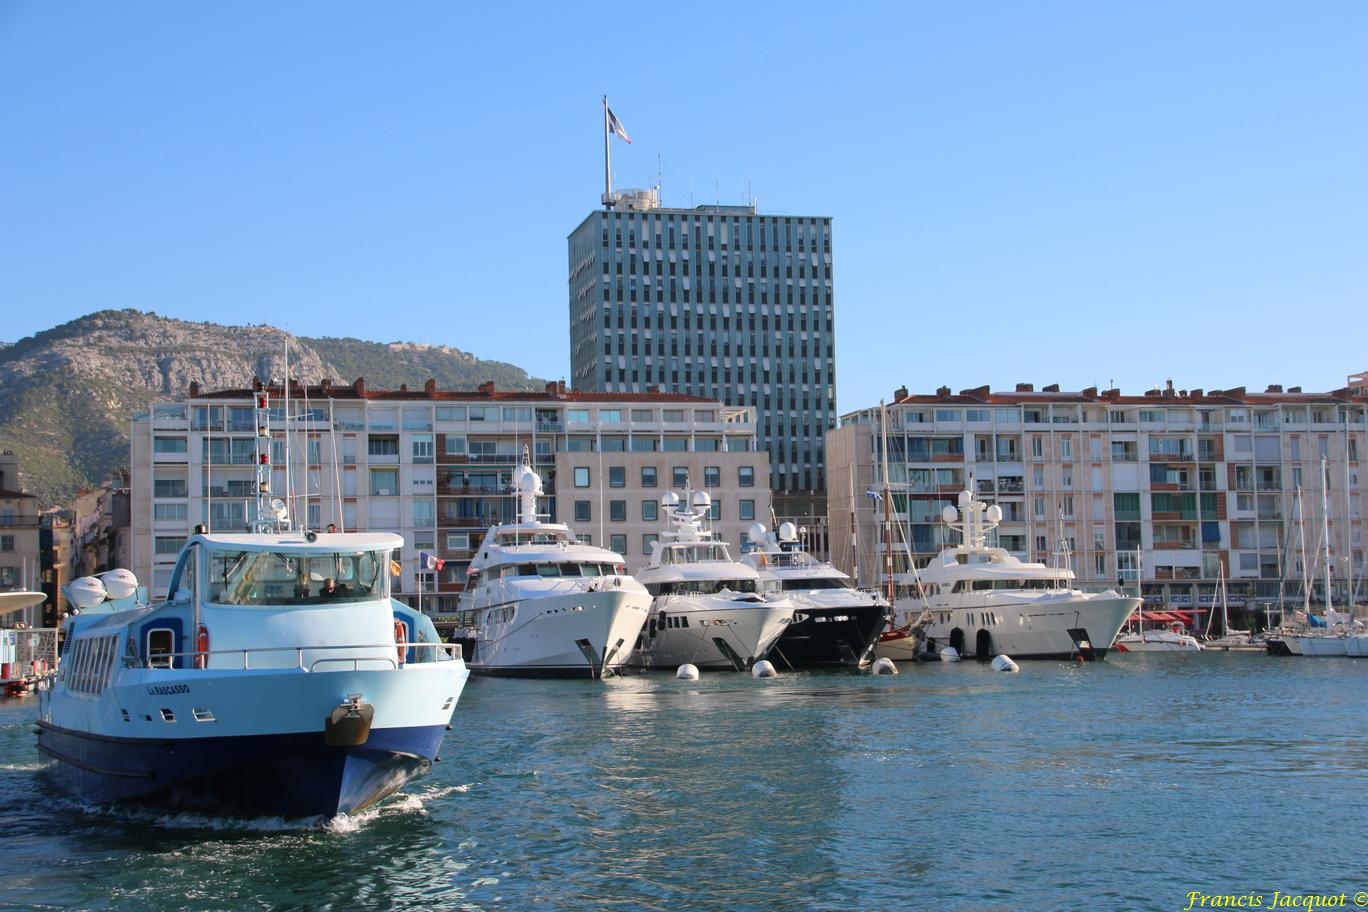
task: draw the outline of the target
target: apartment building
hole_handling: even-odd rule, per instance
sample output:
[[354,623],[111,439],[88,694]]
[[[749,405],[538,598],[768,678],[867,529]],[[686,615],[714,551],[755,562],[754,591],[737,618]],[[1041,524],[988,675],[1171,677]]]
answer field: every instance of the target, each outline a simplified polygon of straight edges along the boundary
[[915,396],[900,388],[887,408],[867,408],[846,415],[827,439],[829,516],[835,561],[847,571],[856,563],[862,583],[876,582],[883,563],[883,414],[887,417],[888,474],[896,566],[906,568],[908,552],[922,563],[944,544],[941,512],[967,487],[1005,512],[996,543],[1024,559],[1051,562],[1065,540],[1072,567],[1084,584],[1135,586],[1136,574],[1149,601],[1179,607],[1210,607],[1223,567],[1232,606],[1298,592],[1309,577],[1314,600],[1324,601],[1326,536],[1334,601],[1341,605],[1353,590],[1368,598],[1364,574],[1364,519],[1363,458],[1368,446],[1368,397],[1349,388],[1321,394],[1273,385],[1265,390],[1174,390],[1171,384],[1136,397],[1094,388],[1073,392],[1021,383],[1013,392],[993,393],[988,387]]
[[581,537],[620,551],[634,569],[644,562],[649,544],[664,526],[657,505],[665,491],[688,484],[712,494],[715,529],[735,545],[754,519],[769,517],[768,457],[755,446],[755,410],[682,394],[581,392],[553,383],[540,392],[502,391],[489,382],[475,391],[440,391],[432,380],[420,389],[375,390],[360,379],[350,385],[291,385],[288,402],[278,386],[205,392],[193,387],[186,400],[158,403],[132,420],[130,504],[133,570],[158,597],[164,594],[178,550],[197,523],[218,531],[244,529],[255,488],[256,430],[253,397],[260,388],[270,397],[272,491],[289,498],[292,517],[315,530],[334,525],[341,531],[393,531],[403,535],[401,598],[417,601],[420,587],[416,554],[424,550],[447,561],[440,573],[420,578],[426,609],[450,612],[464,583],[466,567],[490,525],[514,519],[516,504],[510,492],[512,472],[526,449],[545,484],[543,508],[552,520],[569,523]]
[[[28,589],[37,590],[41,574],[40,515],[37,498],[24,491],[21,483],[18,457],[10,451],[0,452],[0,591]],[[10,626],[20,622],[33,627],[42,626],[42,606],[36,606],[0,620],[0,625]]]

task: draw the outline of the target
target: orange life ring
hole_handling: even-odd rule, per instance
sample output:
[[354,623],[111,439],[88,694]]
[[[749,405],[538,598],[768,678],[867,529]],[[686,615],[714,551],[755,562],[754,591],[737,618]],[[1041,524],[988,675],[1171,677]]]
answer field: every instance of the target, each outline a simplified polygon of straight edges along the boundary
[[209,633],[205,624],[199,624],[197,631],[194,664],[195,668],[202,669],[207,667],[207,655],[209,652],[210,642]]
[[396,618],[394,621],[394,635],[395,641],[398,651],[398,664],[403,665],[406,657],[407,627],[403,620]]

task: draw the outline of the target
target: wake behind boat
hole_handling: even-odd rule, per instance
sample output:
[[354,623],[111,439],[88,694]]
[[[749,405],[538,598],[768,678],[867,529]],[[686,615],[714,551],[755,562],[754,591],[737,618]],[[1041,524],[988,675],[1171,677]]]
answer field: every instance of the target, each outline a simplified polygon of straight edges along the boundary
[[392,556],[404,543],[397,534],[320,534],[288,530],[283,501],[270,497],[266,396],[258,394],[258,494],[252,532],[237,534],[196,532],[179,553],[165,602],[152,606],[137,604],[137,582],[126,569],[75,581],[66,590],[78,613],[69,620],[59,674],[40,702],[38,747],[56,781],[77,801],[105,802],[134,799],[244,815],[329,816],[361,810],[427,770],[435,758],[468,675],[463,660],[439,640],[431,620],[389,597]]
[[536,500],[543,492],[541,478],[531,467],[525,451],[523,463],[515,470],[513,482],[520,501],[519,522],[493,526],[470,566],[470,576],[460,602],[462,612],[474,618],[476,633],[470,668],[475,674],[513,676],[599,677],[616,672],[626,663],[647,617],[652,598],[643,586],[626,573],[622,555],[578,541],[567,525],[543,522],[536,512]]

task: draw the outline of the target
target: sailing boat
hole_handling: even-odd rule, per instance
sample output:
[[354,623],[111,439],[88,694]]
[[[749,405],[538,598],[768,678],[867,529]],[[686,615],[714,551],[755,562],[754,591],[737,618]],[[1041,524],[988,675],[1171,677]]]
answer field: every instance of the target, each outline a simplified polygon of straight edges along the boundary
[[1264,645],[1255,642],[1249,630],[1231,630],[1229,623],[1228,598],[1224,568],[1224,562],[1221,562],[1218,587],[1222,622],[1221,626],[1222,636],[1211,637],[1211,628],[1215,615],[1214,607],[1208,618],[1208,624],[1203,648],[1219,650],[1263,651]]
[[1312,657],[1347,656],[1347,641],[1345,626],[1350,617],[1334,611],[1332,594],[1333,586],[1328,517],[1328,460],[1323,457],[1321,468],[1322,506],[1322,538],[1324,545],[1325,597],[1325,618],[1319,621],[1310,613],[1309,588],[1307,595],[1307,619],[1311,626],[1296,637],[1297,644],[1292,651],[1297,654]]
[[1137,547],[1135,555],[1136,595],[1139,600],[1132,615],[1136,625],[1134,629],[1122,631],[1115,639],[1113,647],[1119,653],[1138,652],[1177,652],[1186,653],[1203,651],[1203,646],[1196,638],[1178,630],[1157,629],[1145,630],[1144,625],[1144,607],[1141,580],[1143,565],[1141,552]]

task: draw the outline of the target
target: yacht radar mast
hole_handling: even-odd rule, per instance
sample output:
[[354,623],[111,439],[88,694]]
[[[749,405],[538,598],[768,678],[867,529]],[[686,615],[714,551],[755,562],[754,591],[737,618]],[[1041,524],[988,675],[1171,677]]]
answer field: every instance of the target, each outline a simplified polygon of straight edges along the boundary
[[532,468],[529,448],[524,446],[521,464],[514,469],[512,481],[513,489],[519,501],[518,522],[525,524],[537,524],[541,518],[537,512],[537,498],[544,494],[541,476]]
[[961,547],[967,550],[982,550],[987,547],[987,534],[996,529],[1002,520],[1002,511],[1000,506],[996,504],[987,505],[977,500],[969,490],[962,490],[958,497],[958,508],[947,505],[942,512],[942,519],[948,527],[961,533],[962,540]]

